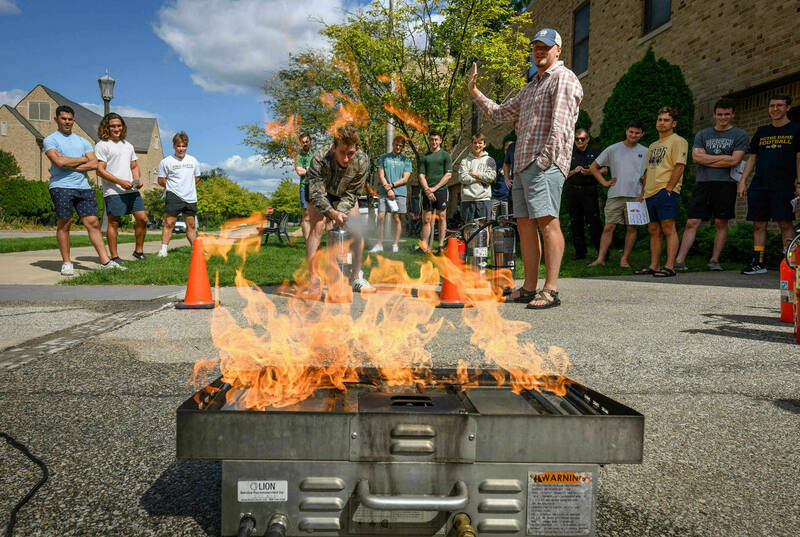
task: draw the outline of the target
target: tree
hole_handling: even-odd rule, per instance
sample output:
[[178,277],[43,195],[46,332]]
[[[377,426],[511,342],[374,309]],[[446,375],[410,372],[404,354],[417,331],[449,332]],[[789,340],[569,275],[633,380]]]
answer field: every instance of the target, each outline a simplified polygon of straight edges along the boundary
[[13,177],[17,177],[21,175],[21,171],[15,158],[11,153],[1,150],[0,151],[0,179]]
[[142,193],[143,200],[147,211],[148,218],[153,221],[163,223],[165,212],[165,203],[162,197],[163,190],[160,188],[153,188]]
[[285,211],[298,218],[302,213],[299,196],[299,191],[297,183],[287,176],[282,178],[278,186],[269,198],[269,205],[276,211]]
[[655,127],[658,110],[665,105],[677,109],[678,115],[676,132],[691,143],[694,112],[694,102],[692,94],[679,67],[671,64],[663,58],[656,60],[653,50],[649,48],[642,60],[633,64],[617,83],[603,108],[603,119],[600,135],[602,145],[607,146],[623,139],[627,122],[633,119],[639,119],[644,123],[645,133],[640,143],[646,146],[659,138]]
[[[343,23],[323,27],[322,33],[331,43],[331,53],[307,52],[290,57],[290,65],[265,84],[267,111],[293,135],[298,130],[307,130],[323,137],[335,120],[369,117],[360,127],[364,148],[373,159],[385,151],[384,120],[391,115],[398,134],[405,135],[417,156],[428,143],[424,134],[430,128],[441,130],[448,144],[458,145],[468,128],[465,122],[470,106],[465,93],[465,75],[472,61],[480,61],[483,87],[489,86],[494,93],[512,92],[524,85],[528,62],[529,40],[522,30],[529,14],[519,14],[509,0],[407,0],[398,4],[390,14],[383,2],[376,1],[349,14]],[[259,125],[249,125],[244,143],[254,146],[267,162],[286,161],[291,155],[294,142],[281,143],[280,128],[268,133]]]

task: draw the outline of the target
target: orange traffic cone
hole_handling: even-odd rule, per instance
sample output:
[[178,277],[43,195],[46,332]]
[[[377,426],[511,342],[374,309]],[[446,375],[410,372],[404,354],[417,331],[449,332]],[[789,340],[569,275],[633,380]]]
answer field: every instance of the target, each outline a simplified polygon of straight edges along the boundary
[[191,261],[186,293],[184,302],[175,304],[176,309],[213,309],[216,305],[213,299],[204,254],[202,239],[196,238],[194,241]]
[[[444,275],[440,295],[440,301],[437,307],[448,308],[459,308],[470,307],[473,305],[465,301],[462,291],[457,284],[449,279]],[[457,238],[452,237],[448,239],[447,248],[447,257],[455,267],[462,267],[463,263],[460,256]]]

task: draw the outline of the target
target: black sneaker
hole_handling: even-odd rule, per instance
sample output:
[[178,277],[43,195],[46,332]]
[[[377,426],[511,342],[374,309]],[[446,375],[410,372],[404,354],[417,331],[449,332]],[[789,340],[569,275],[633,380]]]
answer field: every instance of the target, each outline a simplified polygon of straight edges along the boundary
[[756,262],[752,262],[742,270],[740,274],[751,275],[765,274],[768,272],[767,269],[761,266]]
[[138,252],[134,251],[132,255],[132,257],[136,260],[144,260],[146,256],[145,255],[143,252]]
[[124,261],[118,256],[111,258],[111,262],[112,261],[118,264],[120,264]]

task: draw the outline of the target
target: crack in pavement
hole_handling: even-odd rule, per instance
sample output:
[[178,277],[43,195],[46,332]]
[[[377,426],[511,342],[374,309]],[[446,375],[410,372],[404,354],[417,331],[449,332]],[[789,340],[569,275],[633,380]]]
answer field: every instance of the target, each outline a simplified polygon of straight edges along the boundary
[[155,308],[135,310],[128,308],[110,314],[84,324],[80,324],[41,336],[7,348],[0,351],[0,371],[10,371],[18,368],[40,357],[66,351],[83,343],[90,338],[108,332],[116,330],[135,321],[153,315],[171,306],[175,303],[170,301]]

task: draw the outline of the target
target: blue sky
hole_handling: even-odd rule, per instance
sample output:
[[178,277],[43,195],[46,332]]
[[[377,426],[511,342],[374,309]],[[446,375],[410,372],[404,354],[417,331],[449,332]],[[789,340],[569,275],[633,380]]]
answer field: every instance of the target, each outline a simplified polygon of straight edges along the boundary
[[171,138],[176,131],[185,130],[190,138],[189,152],[209,167],[222,167],[234,180],[254,191],[271,192],[286,171],[262,166],[250,147],[242,145],[243,134],[237,126],[264,120],[263,94],[260,88],[266,78],[286,63],[290,49],[326,46],[317,33],[321,25],[310,18],[323,19],[328,23],[340,21],[350,0],[203,0],[141,0],[122,2],[98,0],[0,0],[0,31],[4,44],[0,49],[0,104],[13,105],[37,84],[43,84],[72,100],[103,113],[97,80],[108,68],[111,76],[117,80],[112,110],[131,116],[156,117],[165,143],[164,154],[172,153]]

